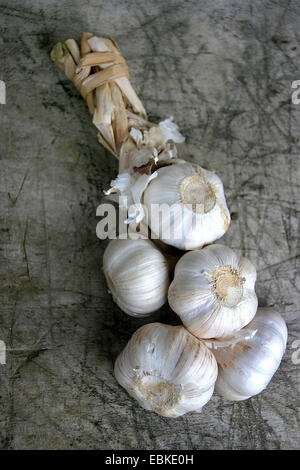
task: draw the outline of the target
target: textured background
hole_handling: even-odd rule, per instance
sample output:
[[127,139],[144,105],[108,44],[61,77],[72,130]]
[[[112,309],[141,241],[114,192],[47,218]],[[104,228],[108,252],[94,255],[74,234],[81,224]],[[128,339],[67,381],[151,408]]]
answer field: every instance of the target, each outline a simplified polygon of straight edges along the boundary
[[[298,1],[164,1],[0,0],[0,77],[7,85],[7,105],[0,105],[1,125],[1,196],[0,338],[7,344],[7,365],[0,365],[0,440],[2,449],[291,449],[299,447],[299,365],[292,363],[293,341],[299,338],[300,279],[299,274],[299,139],[300,107],[291,103],[291,82],[300,78],[300,7]],[[238,213],[224,239],[227,244],[253,261],[258,269],[257,293],[261,305],[274,305],[287,321],[289,332],[288,348],[280,369],[262,395],[241,403],[232,403],[215,395],[200,414],[190,414],[176,420],[167,419],[141,409],[116,382],[113,376],[113,361],[132,334],[143,322],[160,319],[168,321],[167,307],[146,321],[129,318],[116,307],[108,293],[101,270],[101,259],[105,244],[96,238],[96,208],[118,167],[114,158],[99,145],[85,104],[71,84],[49,59],[49,52],[55,43],[70,37],[78,39],[82,30],[116,38],[128,63],[134,85],[152,119],[157,121],[173,114],[187,140],[179,149],[181,156],[216,171],[223,180],[230,210]]]

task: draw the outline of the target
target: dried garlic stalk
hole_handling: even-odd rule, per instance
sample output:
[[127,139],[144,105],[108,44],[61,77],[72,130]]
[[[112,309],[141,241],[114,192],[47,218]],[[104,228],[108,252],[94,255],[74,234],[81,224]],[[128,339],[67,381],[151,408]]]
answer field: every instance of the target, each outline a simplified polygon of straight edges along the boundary
[[167,161],[176,155],[175,142],[183,142],[184,138],[178,131],[177,126],[172,122],[172,118],[166,120],[157,125],[148,121],[145,109],[135,92],[130,82],[128,69],[125,61],[115,40],[95,37],[91,33],[83,32],[81,38],[80,50],[74,39],[69,39],[64,43],[58,43],[51,52],[51,58],[65,73],[67,77],[71,80],[84,98],[93,117],[93,122],[99,131],[98,136],[99,142],[119,159],[119,174],[129,170],[133,173],[150,175],[156,168],[160,161]]

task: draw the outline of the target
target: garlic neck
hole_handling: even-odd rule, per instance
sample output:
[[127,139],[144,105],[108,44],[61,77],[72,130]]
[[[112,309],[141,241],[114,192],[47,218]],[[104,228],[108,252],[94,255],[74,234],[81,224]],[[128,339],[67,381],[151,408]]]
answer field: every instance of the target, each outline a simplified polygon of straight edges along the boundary
[[172,383],[167,381],[163,378],[159,376],[151,375],[145,375],[135,384],[135,393],[138,398],[147,403],[152,410],[161,414],[165,414],[167,411],[172,409],[178,402],[180,398],[180,392],[178,388]]
[[230,308],[234,307],[242,300],[243,296],[243,284],[245,279],[241,277],[239,271],[231,266],[226,266],[222,267],[214,268],[213,275],[213,289],[215,294],[222,305]]
[[211,184],[206,181],[202,174],[195,174],[191,176],[187,176],[181,181],[180,186],[180,198],[182,203],[192,208],[193,212],[199,213],[201,214],[210,212],[216,204],[216,197]]

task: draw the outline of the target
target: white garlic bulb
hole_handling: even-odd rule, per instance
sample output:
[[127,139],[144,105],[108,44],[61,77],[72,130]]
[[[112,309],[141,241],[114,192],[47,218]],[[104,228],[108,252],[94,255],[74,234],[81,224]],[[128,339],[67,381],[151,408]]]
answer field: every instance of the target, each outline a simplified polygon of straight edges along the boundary
[[105,250],[103,260],[103,269],[107,282],[109,288],[114,300],[123,311],[130,315],[139,317],[144,316],[159,309],[167,301],[167,293],[169,285],[169,269],[167,260],[151,240],[140,239],[136,240],[126,239],[117,239],[111,241]]
[[139,403],[142,407],[168,417],[177,417],[191,411],[200,412],[202,408],[210,399],[214,389],[214,385],[217,377],[217,363],[212,353],[203,343],[194,337],[182,326],[171,326],[158,323],[152,323],[139,328],[134,334],[125,348],[118,357],[115,364],[115,376],[117,380]]
[[194,164],[184,162],[161,168],[157,171],[157,177],[150,182],[144,193],[144,203],[148,212],[148,222],[153,234],[166,243],[183,250],[192,250],[213,242],[224,235],[228,228],[230,221],[230,217],[226,202],[222,183],[217,175]]
[[169,288],[168,298],[171,308],[177,313],[188,330],[198,338],[214,338],[230,336],[234,332],[242,328],[250,322],[256,313],[258,303],[254,288],[256,279],[256,270],[250,261],[246,258],[237,256],[231,248],[218,244],[213,244],[202,249],[186,253],[179,261],[176,266],[174,279]]
[[216,391],[221,395],[231,400],[238,401],[247,399],[261,392],[269,383],[279,366],[286,347],[287,339],[287,328],[285,323],[281,316],[270,308],[259,308],[255,317],[246,329],[251,328],[256,330],[256,334],[252,337],[239,343],[232,348],[228,347],[214,351],[216,358],[219,363],[219,373],[216,385]]

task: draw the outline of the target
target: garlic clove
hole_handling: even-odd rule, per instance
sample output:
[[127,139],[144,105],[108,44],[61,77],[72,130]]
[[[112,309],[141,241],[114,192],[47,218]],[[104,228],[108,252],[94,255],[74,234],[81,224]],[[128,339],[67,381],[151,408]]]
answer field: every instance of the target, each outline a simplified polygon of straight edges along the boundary
[[241,341],[233,347],[219,348],[213,351],[219,364],[219,373],[216,385],[216,391],[221,395],[231,400],[237,401],[244,400],[258,394],[266,388],[279,366],[286,348],[287,338],[287,328],[285,323],[281,316],[270,308],[259,308],[255,317],[247,327],[256,331],[255,335],[246,340]]
[[[178,165],[173,165],[161,168],[157,172],[157,177],[147,187],[144,193],[144,202],[148,210],[149,225],[154,235],[166,243],[184,250],[192,250],[212,242],[223,236],[227,230],[230,222],[230,217],[226,202],[222,183],[218,176],[211,172],[204,169],[197,165],[188,162]],[[171,211],[171,215],[166,213],[160,218],[159,213],[165,211],[166,207]]]
[[181,319],[186,328],[198,338],[213,338],[226,337],[241,329],[252,320],[257,310],[258,301],[254,290],[256,275],[256,270],[250,261],[243,257],[237,256],[235,252],[226,246],[215,244],[202,249],[187,253],[180,259],[176,266],[174,279],[169,287],[168,298],[170,306]]
[[217,377],[217,363],[211,351],[200,341],[193,337],[183,326],[171,326],[158,323],[152,323],[139,328],[134,334],[125,348],[118,357],[115,364],[115,376],[117,380],[139,403],[144,408],[169,417],[177,417],[191,411],[200,412],[202,408],[210,399],[214,389],[214,384]]
[[109,288],[114,300],[123,311],[132,316],[144,316],[157,310],[166,302],[169,283],[169,269],[167,260],[155,245],[149,240],[140,239],[136,240],[126,239],[117,239],[110,242],[105,251],[103,259],[103,269],[107,282]]

